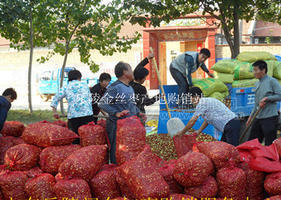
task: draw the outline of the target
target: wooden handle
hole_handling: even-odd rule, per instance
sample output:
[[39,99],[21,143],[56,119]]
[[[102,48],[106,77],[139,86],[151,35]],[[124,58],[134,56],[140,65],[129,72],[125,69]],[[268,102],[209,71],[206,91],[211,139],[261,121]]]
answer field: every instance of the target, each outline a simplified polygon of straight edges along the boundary
[[[168,106],[167,100],[163,86],[161,80],[160,75],[157,64],[154,56],[152,60],[153,61],[153,65],[156,71],[158,79],[160,86],[160,88],[164,96],[164,99],[166,107],[169,117],[170,118],[171,118],[171,114]],[[150,51],[154,52],[153,51],[152,46],[151,48],[150,46]]]
[[247,132],[251,126],[253,122],[256,117],[260,112],[262,109],[261,107],[258,107],[257,111],[256,111],[251,120],[249,123],[249,124],[245,129],[241,135],[240,140],[240,144],[242,141],[242,140]]

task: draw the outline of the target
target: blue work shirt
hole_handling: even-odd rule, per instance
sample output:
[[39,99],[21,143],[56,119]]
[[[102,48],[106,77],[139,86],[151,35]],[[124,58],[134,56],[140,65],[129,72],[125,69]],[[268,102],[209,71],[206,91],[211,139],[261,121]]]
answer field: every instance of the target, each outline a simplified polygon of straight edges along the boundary
[[11,108],[11,104],[4,96],[0,96],[0,131],[1,131],[3,127],[7,117],[7,114],[10,108]]
[[89,116],[93,115],[92,106],[92,97],[90,91],[90,90],[87,84],[77,80],[73,80],[68,83],[68,85],[63,86],[59,91],[54,97],[50,106],[56,108],[60,100],[62,100],[65,96],[68,103],[68,108],[67,115],[68,119]]
[[129,110],[129,115],[125,117],[136,115],[140,112],[136,105],[135,98],[135,94],[133,88],[129,85],[124,84],[124,83],[119,80],[118,80],[112,84],[108,87],[107,91],[101,99],[98,104],[99,107],[103,110],[108,113],[111,120],[117,120],[116,113],[121,112],[125,110]]

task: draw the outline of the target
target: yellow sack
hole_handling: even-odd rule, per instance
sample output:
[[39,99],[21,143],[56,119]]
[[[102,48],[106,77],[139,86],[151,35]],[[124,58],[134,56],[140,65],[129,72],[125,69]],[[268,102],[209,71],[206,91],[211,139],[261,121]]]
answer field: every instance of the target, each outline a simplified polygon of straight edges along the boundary
[[247,87],[255,87],[255,85],[258,80],[259,79],[247,79],[243,80],[237,80],[232,83],[232,87],[234,88]]
[[199,87],[202,91],[205,97],[207,97],[211,95],[212,93],[217,92],[227,92],[228,90],[227,86],[221,81],[217,79],[209,78],[205,78],[207,79],[202,79],[192,84],[196,87]]
[[233,76],[233,74],[221,73],[216,73],[215,76],[216,79],[220,80],[224,83],[232,83],[233,81],[234,74]]
[[258,60],[277,60],[275,56],[272,54],[268,52],[260,51],[244,51],[246,52],[241,52],[237,57],[238,60],[244,62],[254,62]]
[[224,73],[233,74],[234,72],[234,70],[236,66],[236,60],[221,60],[219,61],[212,66],[211,69],[217,72]]
[[221,92],[215,92],[213,93],[208,97],[212,97],[217,99],[222,102],[224,101],[225,97],[227,97],[229,95],[228,90],[227,92],[219,93]]
[[273,73],[273,77],[277,79],[281,79],[281,62],[276,61],[275,66]]
[[253,65],[252,67],[251,63],[245,62],[240,62],[238,61],[236,62],[237,64],[234,71],[234,80],[239,80],[250,79],[254,78],[253,71]]

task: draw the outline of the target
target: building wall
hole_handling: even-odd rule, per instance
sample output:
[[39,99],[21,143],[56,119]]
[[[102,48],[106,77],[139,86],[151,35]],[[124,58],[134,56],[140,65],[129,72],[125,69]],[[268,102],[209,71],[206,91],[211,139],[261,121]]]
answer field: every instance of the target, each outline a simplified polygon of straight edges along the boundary
[[[281,55],[281,44],[257,44],[253,45],[241,45],[240,50],[240,52],[247,51],[265,51],[273,54],[274,55]],[[216,58],[230,58],[231,56],[231,54],[230,49],[228,45],[216,45]]]

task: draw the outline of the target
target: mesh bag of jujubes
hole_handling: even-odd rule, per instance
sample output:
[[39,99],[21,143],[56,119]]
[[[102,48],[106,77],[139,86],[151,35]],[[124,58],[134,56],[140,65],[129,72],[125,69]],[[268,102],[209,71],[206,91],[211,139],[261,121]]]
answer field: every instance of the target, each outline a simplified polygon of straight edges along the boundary
[[125,180],[128,187],[132,193],[136,198],[163,198],[169,196],[169,186],[161,175],[156,168],[151,165],[147,166],[146,163],[149,163],[148,158],[143,151],[140,155],[133,159],[124,163],[124,164],[119,167],[119,172],[121,177]]
[[273,196],[265,199],[266,200],[281,200],[281,195],[275,195],[277,196]]
[[199,199],[207,198],[211,198],[216,196],[218,191],[218,188],[217,183],[214,177],[210,176],[204,181],[204,182],[201,186],[189,187],[184,189],[185,194],[187,194]]
[[39,167],[35,167],[29,170],[25,171],[24,171],[28,178],[34,178],[39,175],[43,173],[44,173]]
[[50,199],[55,197],[55,192],[54,194],[53,188],[56,182],[54,177],[51,174],[45,173],[37,176],[36,177],[29,180],[27,182],[25,185],[25,191],[31,199]]
[[27,126],[24,131],[22,135],[22,137],[26,143],[33,144],[42,147],[55,146],[64,145],[68,145],[72,143],[76,138],[79,138],[77,134],[68,129],[64,127],[47,123],[43,123],[37,122],[39,123],[34,123]]
[[239,200],[246,199],[246,183],[247,183],[246,179],[246,175],[244,171],[242,169],[234,167],[230,167],[226,168],[223,168],[219,169],[216,175],[216,179],[218,184],[219,189],[218,196],[222,198],[231,198],[234,200]]
[[17,170],[21,171],[28,170],[36,166],[39,160],[39,157],[41,150],[40,148],[33,145],[25,144],[20,144],[13,147],[9,148],[6,152],[4,160],[5,165],[9,167],[9,168],[13,170]]
[[121,166],[116,168],[116,180],[120,189],[121,194],[128,199],[136,199],[135,195],[134,195],[130,189],[127,184],[127,180],[121,176],[120,167],[123,167]]
[[174,179],[173,174],[173,173],[177,160],[170,160],[163,164],[159,170],[160,174],[162,175],[164,179],[167,183],[169,186],[171,195],[173,193],[183,193],[183,189],[185,189]]
[[277,150],[280,157],[281,159],[281,138],[276,139],[273,143],[275,144]]
[[67,122],[61,120],[57,120],[52,122],[45,120],[38,122],[40,123],[44,123],[56,125],[63,127],[68,127]]
[[79,145],[67,145],[63,146],[53,146],[43,149],[40,155],[40,166],[42,170],[48,173],[55,175],[58,171],[60,164],[70,155],[81,148],[81,146]]
[[27,199],[27,196],[25,192],[25,184],[28,179],[28,178],[24,172],[20,171],[2,171],[0,174],[0,187],[2,192],[5,199],[6,200],[14,199],[15,200],[22,200]]
[[106,120],[102,119],[100,119],[99,121],[98,119],[97,125],[99,125],[105,128],[106,128]]
[[233,145],[220,141],[215,141],[211,142],[207,142],[199,143],[197,146],[198,150],[202,153],[209,157],[213,162],[216,168],[218,169],[229,166],[235,166],[239,164],[240,160],[240,156],[238,150]]
[[9,138],[5,137],[0,137],[0,164],[4,164],[4,159],[6,151],[11,147],[15,145],[13,143]]
[[137,116],[133,116],[128,118],[118,120],[117,122],[116,141],[116,157],[118,165],[120,165],[129,160],[135,157],[144,149],[146,138],[146,131],[143,125],[140,120]]
[[78,133],[80,137],[80,145],[83,147],[91,145],[102,145],[106,144],[106,132],[105,128],[99,125],[95,125],[95,123],[93,122],[88,123],[90,124],[84,125],[79,127],[78,132]]
[[281,172],[276,172],[278,173],[273,173],[266,176],[266,178],[264,182],[264,187],[268,194],[272,196],[276,195],[280,195],[281,193]]
[[66,158],[61,164],[59,168],[59,173],[61,173],[63,177],[72,178],[81,178],[85,180],[90,181],[93,177],[100,169],[103,165],[106,158],[107,152],[107,146],[105,145],[93,145],[85,147],[84,147],[76,151]]
[[89,186],[87,182],[85,180],[81,179],[70,179],[68,180],[60,180],[56,183],[54,187],[54,191],[58,200],[62,200],[71,199],[79,200],[92,199],[91,191]]
[[199,186],[204,183],[204,182],[209,175],[213,172],[214,168],[211,160],[205,155],[201,153],[195,152],[190,152],[178,159],[173,172],[174,177],[177,181],[179,183],[185,187]]
[[195,200],[192,196],[184,194],[178,193],[172,193],[174,194],[170,194],[169,199],[172,200]]
[[112,165],[114,164],[110,165],[104,165],[101,169],[91,180],[90,185],[92,189],[93,193],[95,197],[102,200],[106,200],[108,198],[113,199],[111,198],[120,197],[121,195],[121,193],[119,189],[118,185],[116,181],[116,165]]
[[258,171],[251,169],[247,163],[246,162],[242,162],[239,167],[245,172],[247,181],[246,190],[247,198],[248,196],[250,200],[252,199],[255,200],[263,200],[264,192],[264,180],[265,176],[263,172]]
[[25,128],[24,124],[22,122],[16,121],[6,121],[4,124],[3,128],[0,133],[4,136],[11,136],[20,137],[22,134]]

